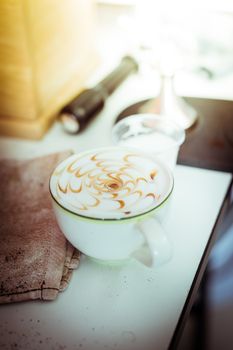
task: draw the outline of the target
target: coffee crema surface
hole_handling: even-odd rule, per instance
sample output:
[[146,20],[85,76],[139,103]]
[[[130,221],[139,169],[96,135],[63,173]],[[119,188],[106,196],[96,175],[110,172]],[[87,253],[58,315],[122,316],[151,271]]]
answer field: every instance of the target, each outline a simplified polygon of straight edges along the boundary
[[76,214],[90,218],[105,219],[121,219],[136,216],[147,212],[159,206],[169,196],[172,191],[173,185],[173,177],[164,165],[149,156],[131,149],[116,147],[99,149],[73,155],[58,165],[51,177],[50,182],[50,186],[51,192],[55,200],[64,208]]

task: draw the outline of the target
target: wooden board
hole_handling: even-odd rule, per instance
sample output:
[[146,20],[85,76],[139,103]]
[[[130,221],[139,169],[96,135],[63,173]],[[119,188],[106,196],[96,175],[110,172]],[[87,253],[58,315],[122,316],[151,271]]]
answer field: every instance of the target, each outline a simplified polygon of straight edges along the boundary
[[[33,120],[19,119],[12,119],[1,117],[0,120],[0,133],[4,135],[23,138],[30,139],[38,139],[42,138],[45,133],[51,125],[56,118],[58,113],[63,106],[69,101],[75,97],[78,93],[82,91],[84,87],[84,83],[89,76],[91,72],[95,69],[98,63],[98,58],[95,52],[92,52],[93,59],[87,63],[82,65],[83,69],[72,77],[72,78],[54,97],[47,106],[43,113]],[[90,53],[91,56],[91,50]]]
[[0,134],[11,135],[30,138],[41,137],[50,124],[56,113],[69,101],[85,87],[85,82],[97,64],[97,57],[94,47],[94,2],[90,0],[24,0],[14,1],[2,0],[0,4],[0,88]]

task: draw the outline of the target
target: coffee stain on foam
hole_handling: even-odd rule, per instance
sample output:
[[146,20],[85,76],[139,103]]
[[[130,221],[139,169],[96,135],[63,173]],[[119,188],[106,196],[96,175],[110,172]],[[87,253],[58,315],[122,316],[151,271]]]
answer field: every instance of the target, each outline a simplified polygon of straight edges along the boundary
[[57,184],[58,188],[62,193],[66,194],[67,192],[68,185],[65,185],[67,186],[63,189],[61,185],[60,186],[59,181]]
[[116,203],[117,201],[120,205],[119,209],[121,209],[125,206],[125,202],[122,200],[116,200]]
[[[77,159],[76,159],[67,167],[66,171],[69,173],[73,173],[76,169],[77,168],[72,169],[72,167],[77,161]],[[65,168],[62,169],[65,170]]]
[[140,183],[138,182],[143,181],[147,183],[148,181],[143,177],[139,177],[136,179],[136,183]]
[[76,189],[72,188],[72,186],[70,184],[70,182],[68,187],[71,192],[76,193],[80,193],[82,190],[82,182],[80,186],[80,187]]
[[155,170],[151,172],[150,175],[151,179],[154,180],[154,179],[157,175],[158,171],[157,173],[157,170]]

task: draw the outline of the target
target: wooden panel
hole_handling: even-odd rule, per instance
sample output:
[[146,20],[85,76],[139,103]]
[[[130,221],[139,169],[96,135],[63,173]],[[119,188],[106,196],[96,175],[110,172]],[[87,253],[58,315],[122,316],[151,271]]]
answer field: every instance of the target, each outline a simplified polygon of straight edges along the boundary
[[82,68],[85,61],[89,59],[88,54],[91,46],[93,46],[93,12],[92,1],[82,0],[41,0],[37,1],[25,0],[25,17],[27,21],[26,25],[30,38],[30,51],[32,55],[36,85],[35,89],[37,90],[40,111],[46,108],[48,104],[65,84],[70,80],[72,76]]
[[[97,57],[94,47],[94,0],[0,0],[0,14],[1,18],[0,29],[1,38],[0,43],[0,134],[23,136],[23,132],[18,130],[25,128],[25,121],[29,121],[29,127],[25,129],[30,130],[32,125],[49,124],[53,116],[85,86],[85,82],[97,64]],[[26,131],[24,136],[35,138],[31,134]],[[18,127],[12,130],[22,120],[22,128]],[[40,127],[38,134],[42,136]],[[48,124],[44,121],[48,117]],[[6,125],[9,120],[9,127]],[[34,124],[30,123],[34,119]]]
[[32,70],[25,32],[24,23],[24,16],[22,10],[22,1],[13,0],[15,1],[2,0],[0,3],[0,107],[0,115],[10,118],[36,118],[36,107],[35,98],[32,81]]
[[2,135],[3,135],[22,138],[29,139],[41,139],[44,134],[48,129],[49,128],[56,117],[56,115],[48,115],[50,116],[38,118],[33,120],[23,120],[0,118],[0,131]]
[[95,50],[89,52],[93,59],[85,63],[85,66],[83,62],[83,69],[79,73],[74,75],[70,81],[65,85],[63,87],[54,97],[48,105],[44,112],[39,115],[39,117],[33,120],[17,119],[12,119],[1,117],[0,120],[0,133],[4,135],[29,139],[38,139],[42,138],[45,133],[51,125],[55,119],[59,110],[63,107],[65,98],[68,101],[74,97],[83,90],[84,82],[96,66],[98,62]]

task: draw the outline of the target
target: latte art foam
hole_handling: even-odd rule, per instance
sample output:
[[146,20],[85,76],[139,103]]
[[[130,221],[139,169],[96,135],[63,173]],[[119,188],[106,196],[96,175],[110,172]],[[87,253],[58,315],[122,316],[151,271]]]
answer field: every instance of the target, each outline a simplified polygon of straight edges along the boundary
[[73,155],[59,165],[55,170],[51,177],[50,184],[51,191],[54,198],[61,206],[73,212],[83,216],[102,219],[118,219],[126,217],[130,217],[144,213],[156,207],[167,198],[172,190],[173,182],[171,175],[162,165],[151,158],[136,151],[118,147],[86,152],[79,155]]

